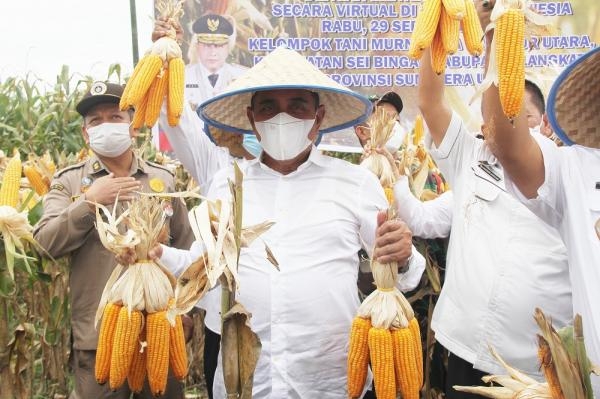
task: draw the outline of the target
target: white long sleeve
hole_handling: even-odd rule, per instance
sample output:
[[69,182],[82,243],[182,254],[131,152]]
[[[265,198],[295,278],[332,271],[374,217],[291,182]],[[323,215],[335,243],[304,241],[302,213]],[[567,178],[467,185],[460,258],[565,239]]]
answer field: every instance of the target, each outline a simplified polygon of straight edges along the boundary
[[160,127],[165,133],[174,151],[177,158],[199,184],[202,193],[206,193],[214,175],[217,171],[231,163],[233,159],[226,148],[219,147],[214,144],[204,132],[204,124],[193,110],[189,106],[185,106],[178,125],[173,127],[167,124],[166,107],[163,103],[160,116]]
[[416,198],[410,190],[407,176],[401,176],[394,185],[394,197],[399,216],[408,226],[414,235],[426,239],[447,237],[450,232],[452,221],[453,195],[452,191],[448,191],[433,200],[423,202]]
[[189,250],[179,249],[163,245],[161,245],[163,250],[160,262],[176,277],[183,273],[193,262],[199,258],[204,251],[204,245],[198,241],[194,241]]

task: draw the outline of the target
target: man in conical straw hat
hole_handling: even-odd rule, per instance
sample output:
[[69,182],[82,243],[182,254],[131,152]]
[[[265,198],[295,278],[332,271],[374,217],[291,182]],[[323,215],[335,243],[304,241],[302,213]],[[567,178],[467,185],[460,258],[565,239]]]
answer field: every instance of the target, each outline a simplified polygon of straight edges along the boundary
[[[546,137],[530,135],[527,125],[527,116],[523,109],[512,124],[503,114],[497,87],[493,86],[484,93],[483,101],[485,122],[490,130],[492,149],[504,167],[506,173],[512,180],[514,194],[537,215],[551,225],[557,228],[567,248],[572,286],[574,311],[582,315],[585,340],[588,355],[594,364],[600,364],[600,313],[597,308],[600,301],[600,87],[600,46],[583,55],[565,69],[555,82],[549,94],[547,113],[554,131],[564,143],[565,147],[558,147]],[[596,397],[600,396],[600,379],[593,375],[592,380]]]
[[[241,251],[239,271],[239,290],[235,297],[252,313],[251,326],[261,339],[262,350],[254,377],[253,398],[346,398],[346,362],[350,324],[359,304],[356,285],[358,269],[357,251],[364,247],[370,252],[376,247],[372,257],[383,263],[397,262],[400,269],[409,264],[399,283],[400,289],[411,289],[417,285],[424,268],[424,260],[412,246],[410,232],[400,220],[383,221],[381,210],[387,209],[386,198],[375,176],[369,171],[341,160],[322,155],[313,144],[318,135],[357,124],[366,118],[371,107],[369,100],[331,80],[296,52],[285,48],[278,48],[231,84],[224,93],[200,105],[200,114],[208,123],[220,128],[246,134],[255,134],[264,150],[257,159],[243,163],[243,225],[247,226],[265,221],[274,221],[275,225],[262,236],[278,260],[279,271],[266,260],[263,244],[258,242]],[[227,178],[232,176],[232,168],[224,168],[215,174],[208,192],[208,198],[224,198],[230,196]],[[173,268],[185,264],[195,255],[192,250],[187,254],[163,248],[161,260]],[[220,363],[212,390],[215,398],[226,397]],[[218,315],[219,301],[211,301],[206,313]],[[182,122],[191,115],[186,110]]]

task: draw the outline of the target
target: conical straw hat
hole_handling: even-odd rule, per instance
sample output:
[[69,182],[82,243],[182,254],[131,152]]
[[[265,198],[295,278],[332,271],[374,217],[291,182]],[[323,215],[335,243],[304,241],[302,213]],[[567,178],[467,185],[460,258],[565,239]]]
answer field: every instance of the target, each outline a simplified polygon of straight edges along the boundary
[[568,145],[576,144],[593,148],[600,148],[600,46],[580,57],[565,69],[556,80],[549,94],[547,111],[549,119],[555,132],[564,143]]
[[325,107],[325,117],[322,123],[320,132],[325,133],[338,130],[355,125],[365,120],[370,113],[372,106],[370,101],[365,97],[337,83],[323,73],[306,59],[295,51],[283,47],[279,47],[265,57],[258,63],[228,85],[224,92],[200,105],[200,116],[208,123],[219,128],[240,133],[248,133],[253,132],[245,110],[250,104],[251,98],[254,92],[278,89],[305,89],[318,93],[320,101]]

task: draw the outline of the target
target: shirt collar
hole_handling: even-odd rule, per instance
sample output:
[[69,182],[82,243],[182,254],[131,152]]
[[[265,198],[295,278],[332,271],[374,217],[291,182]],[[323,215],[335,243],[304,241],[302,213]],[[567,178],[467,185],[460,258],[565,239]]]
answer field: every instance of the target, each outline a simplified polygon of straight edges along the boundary
[[[310,164],[314,164],[321,167],[325,165],[326,160],[326,156],[321,153],[321,151],[316,148],[313,143],[308,159],[304,163],[300,165],[296,171],[290,173],[290,175],[298,172],[308,168]],[[273,173],[279,174],[279,172],[275,171],[263,163],[258,159],[263,157],[264,150],[260,153],[260,157],[249,161],[248,163],[249,167],[259,167],[266,171],[269,171]]]
[[[87,166],[87,171],[89,175],[96,174],[102,172],[109,174],[110,172],[95,153],[92,153],[88,161]],[[132,163],[129,174],[131,176],[135,175],[137,171],[146,174],[147,163],[134,152],[134,155]]]
[[223,70],[225,66],[225,64],[215,72],[210,72],[202,63],[198,62],[198,66],[200,69],[202,73],[202,75],[208,78],[208,76],[214,74],[221,75]]

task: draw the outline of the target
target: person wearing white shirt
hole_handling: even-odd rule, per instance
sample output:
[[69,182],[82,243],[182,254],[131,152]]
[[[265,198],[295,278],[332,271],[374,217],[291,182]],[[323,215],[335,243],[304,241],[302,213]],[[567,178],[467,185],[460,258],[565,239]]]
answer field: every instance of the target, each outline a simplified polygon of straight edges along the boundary
[[481,385],[480,377],[485,374],[502,374],[504,370],[491,355],[488,345],[493,345],[504,359],[513,366],[541,379],[535,338],[538,330],[533,318],[534,309],[539,306],[551,317],[556,328],[569,324],[572,318],[571,291],[565,247],[556,230],[547,225],[507,193],[502,171],[486,143],[468,132],[460,119],[450,108],[444,97],[443,76],[436,75],[431,67],[430,51],[426,50],[420,64],[419,106],[433,140],[433,147],[430,152],[453,191],[452,231],[448,248],[445,281],[432,318],[432,327],[436,338],[449,352],[446,398],[464,398],[463,394],[453,390],[451,385]]
[[[239,132],[255,134],[264,150],[258,159],[240,163],[244,174],[243,194],[244,202],[243,225],[249,225],[257,221],[274,221],[275,225],[262,236],[278,260],[280,272],[269,264],[260,241],[241,251],[239,271],[239,290],[236,297],[253,315],[251,325],[263,344],[254,379],[253,398],[338,398],[346,396],[346,362],[350,325],[359,304],[356,284],[358,271],[357,251],[364,246],[379,263],[397,262],[401,271],[398,287],[404,290],[413,289],[419,282],[425,266],[424,258],[412,247],[411,233],[400,220],[383,221],[387,202],[376,177],[369,171],[341,160],[322,155],[312,144],[317,135],[353,125],[366,118],[371,106],[368,100],[331,80],[295,51],[279,48],[270,54],[220,96],[203,104],[199,112],[207,123]],[[182,270],[203,247],[196,243],[189,252],[163,248],[156,253],[171,270]],[[226,198],[230,195],[227,180],[233,169],[221,169],[213,178],[208,193],[209,199]],[[213,390],[214,397],[225,397],[220,363]],[[207,314],[219,315],[219,308],[207,309]],[[221,327],[218,319],[214,328]]]
[[188,53],[190,61],[185,70],[185,97],[194,109],[203,102],[221,93],[230,82],[245,72],[248,68],[243,66],[225,62],[235,42],[235,31],[233,25],[225,15],[207,14],[197,19],[192,26],[193,35]]
[[[595,308],[600,301],[600,113],[599,107],[600,87],[598,68],[600,64],[600,46],[579,58],[566,68],[556,80],[550,92],[547,111],[553,129],[565,146],[557,148],[549,139],[528,135],[526,116],[523,111],[511,122],[504,116],[496,87],[492,86],[483,94],[484,121],[495,131],[491,147],[511,181],[509,187],[515,196],[546,222],[558,230],[567,247],[570,270],[570,279],[573,289],[573,312],[582,316],[585,344],[588,356],[594,364],[600,364],[600,312]],[[596,397],[600,396],[600,377],[592,376],[593,391]],[[480,19],[485,22],[489,19],[489,13],[480,13]]]

